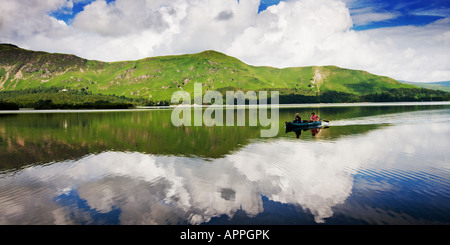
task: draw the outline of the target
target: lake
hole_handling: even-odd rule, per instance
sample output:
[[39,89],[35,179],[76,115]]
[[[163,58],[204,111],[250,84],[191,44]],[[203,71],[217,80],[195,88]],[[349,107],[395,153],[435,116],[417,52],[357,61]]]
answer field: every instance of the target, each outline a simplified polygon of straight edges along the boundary
[[[56,111],[0,112],[0,224],[150,224],[168,225],[183,224],[266,224],[270,225],[329,224],[450,224],[450,103],[396,103],[390,104],[373,104],[303,105],[281,106],[279,113],[280,128],[277,137],[265,138],[260,136],[261,126],[192,127],[171,125],[171,109],[114,111]],[[330,122],[326,127],[285,132],[284,122],[293,120],[295,112],[308,119],[312,111]]]

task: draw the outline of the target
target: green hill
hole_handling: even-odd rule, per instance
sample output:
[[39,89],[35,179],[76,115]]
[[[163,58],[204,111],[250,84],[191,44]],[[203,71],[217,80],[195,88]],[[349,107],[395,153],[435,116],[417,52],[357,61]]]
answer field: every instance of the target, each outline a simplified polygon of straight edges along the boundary
[[196,54],[155,57],[133,61],[113,62],[106,62],[84,59],[73,55],[48,53],[25,50],[11,44],[0,44],[0,91],[11,91],[38,88],[49,88],[53,87],[88,91],[94,94],[105,94],[130,98],[142,98],[154,100],[169,100],[174,92],[181,90],[193,92],[194,83],[199,82],[203,83],[204,91],[211,90],[277,90],[290,91],[300,95],[313,96],[328,91],[334,91],[362,95],[402,88],[418,88],[414,86],[401,83],[391,78],[376,75],[363,71],[345,69],[333,66],[325,66],[297,67],[280,69],[271,67],[259,67],[248,65],[233,57],[214,51],[206,51]]
[[446,92],[450,92],[450,81],[435,82],[427,83],[419,82],[415,82],[399,81],[406,84],[408,84],[413,85],[421,88],[425,88],[429,89],[445,91]]

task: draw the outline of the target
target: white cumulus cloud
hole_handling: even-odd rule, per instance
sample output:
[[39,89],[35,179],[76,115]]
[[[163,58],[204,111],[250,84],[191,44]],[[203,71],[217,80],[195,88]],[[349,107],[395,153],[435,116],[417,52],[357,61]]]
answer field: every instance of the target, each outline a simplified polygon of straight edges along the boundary
[[212,49],[226,53],[253,65],[266,65],[280,67],[319,65],[335,65],[347,68],[366,70],[376,74],[389,76],[401,80],[430,82],[450,79],[449,47],[450,39],[450,27],[448,19],[442,19],[425,26],[403,26],[391,28],[381,28],[363,31],[355,31],[350,28],[356,23],[367,23],[395,18],[397,13],[379,13],[370,8],[363,9],[352,16],[344,0],[297,0],[283,1],[258,13],[260,0],[193,0],[139,0],[133,1],[117,0],[109,3],[104,0],[90,1],[68,24],[53,17],[51,13],[62,11],[70,12],[76,0],[49,0],[45,1],[3,0],[0,6],[0,42],[13,43],[25,48],[54,52],[72,53],[85,58],[107,61],[132,60],[152,56],[200,52],[205,50]]

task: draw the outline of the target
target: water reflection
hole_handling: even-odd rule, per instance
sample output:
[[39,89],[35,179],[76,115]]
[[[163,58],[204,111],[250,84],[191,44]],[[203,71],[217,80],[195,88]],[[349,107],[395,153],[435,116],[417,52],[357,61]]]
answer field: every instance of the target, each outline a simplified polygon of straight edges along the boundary
[[296,136],[297,139],[299,139],[302,134],[302,130],[303,132],[307,131],[310,132],[312,137],[314,137],[318,136],[322,129],[323,130],[329,128],[329,126],[307,126],[305,127],[287,128],[286,127],[285,133],[289,133],[294,132]]
[[[0,171],[17,169],[32,164],[42,164],[54,161],[74,160],[90,154],[97,154],[107,151],[126,151],[157,155],[194,156],[209,158],[221,158],[260,138],[261,127],[241,127],[237,126],[215,127],[176,127],[171,124],[171,110],[152,110],[149,111],[91,112],[69,113],[52,113],[0,114],[0,167]],[[378,129],[392,123],[400,123],[406,119],[410,121],[427,120],[430,116],[441,113],[440,109],[446,106],[399,106],[387,107],[373,106],[371,107],[345,107],[315,108],[314,110],[323,117],[331,121],[330,126],[339,126],[329,130],[322,130],[315,138],[320,138],[326,140],[334,140],[347,135],[362,134],[369,131]],[[284,134],[284,122],[291,120],[296,113],[307,115],[311,112],[311,108],[281,108],[280,113],[280,128],[278,138],[289,137],[293,134]],[[302,139],[308,140],[312,137],[303,134]]]
[[[450,171],[448,145],[450,130],[447,123],[435,123],[426,128],[419,124],[399,125],[341,138],[331,141],[303,141],[282,138],[266,141],[256,141],[220,158],[208,158],[158,155],[135,152],[124,152],[108,151],[89,155],[77,160],[69,160],[28,167],[21,170],[0,175],[0,224],[200,224],[207,223],[224,216],[231,218],[238,213],[244,213],[248,219],[258,219],[265,213],[275,212],[264,203],[271,202],[297,207],[297,223],[309,223],[304,213],[312,215],[315,223],[333,222],[333,218],[349,220],[357,220],[367,223],[397,223],[405,219],[424,223],[431,222],[437,216],[443,218],[444,222],[450,222],[448,206],[450,199]],[[393,207],[388,204],[394,200],[402,200],[406,202],[411,199],[422,201],[420,208],[429,211],[425,214],[415,212],[404,203],[399,207]],[[383,193],[380,198],[392,198],[374,206],[366,206],[377,193]],[[357,198],[365,197],[365,202],[356,202]],[[265,220],[269,225],[275,220]],[[399,183],[399,179],[410,179]],[[397,211],[404,215],[394,215]]]

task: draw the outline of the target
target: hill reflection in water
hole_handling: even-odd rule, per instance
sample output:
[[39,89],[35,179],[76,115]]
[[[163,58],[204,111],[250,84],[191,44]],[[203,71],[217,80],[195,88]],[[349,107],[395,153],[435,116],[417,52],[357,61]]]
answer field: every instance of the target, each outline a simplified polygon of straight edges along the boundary
[[[432,112],[436,121],[426,126],[412,122],[401,125],[392,125],[368,129],[365,125],[341,126],[330,127],[316,138],[303,135],[301,139],[286,135],[267,140],[254,140],[230,152],[218,157],[211,157],[153,154],[134,151],[118,151],[110,150],[92,153],[77,159],[52,162],[48,164],[28,166],[18,170],[4,172],[0,177],[0,224],[215,224],[244,223],[271,224],[313,224],[320,223],[335,224],[411,224],[450,223],[448,204],[450,200],[450,182],[448,142],[450,134],[448,110]],[[346,128],[340,137],[327,137],[341,127]],[[360,132],[356,134],[346,133],[346,130]]]

